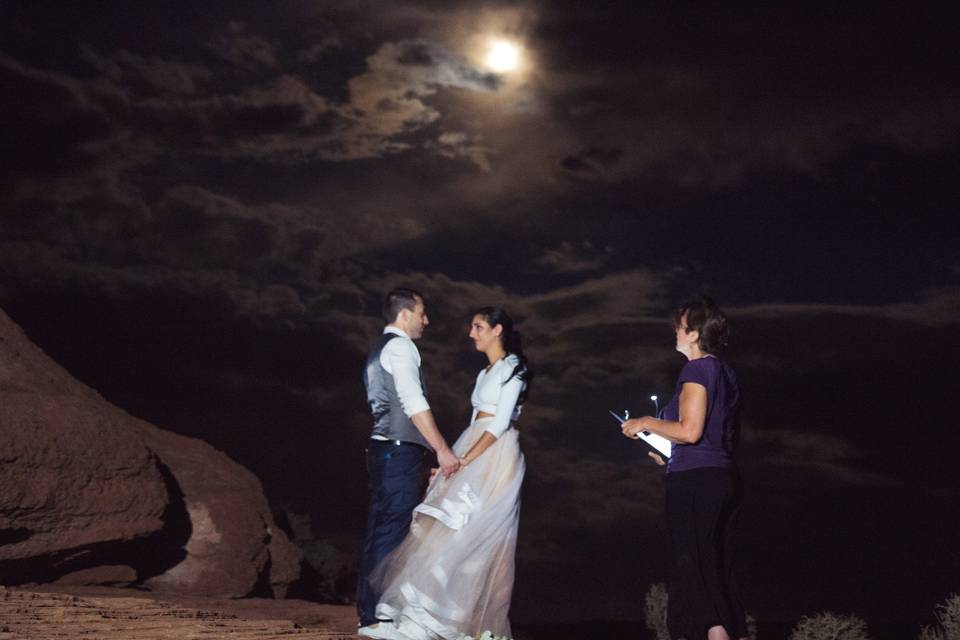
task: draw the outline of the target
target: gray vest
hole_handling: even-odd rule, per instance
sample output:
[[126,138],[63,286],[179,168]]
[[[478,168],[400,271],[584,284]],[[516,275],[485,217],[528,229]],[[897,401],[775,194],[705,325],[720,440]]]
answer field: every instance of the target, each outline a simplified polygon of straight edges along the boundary
[[[389,332],[383,334],[376,343],[368,356],[363,376],[367,399],[374,421],[372,436],[381,436],[387,439],[414,443],[432,449],[412,422],[403,411],[393,376],[385,370],[380,361],[381,352],[389,341],[400,336]],[[420,378],[421,389],[427,394],[421,373]]]

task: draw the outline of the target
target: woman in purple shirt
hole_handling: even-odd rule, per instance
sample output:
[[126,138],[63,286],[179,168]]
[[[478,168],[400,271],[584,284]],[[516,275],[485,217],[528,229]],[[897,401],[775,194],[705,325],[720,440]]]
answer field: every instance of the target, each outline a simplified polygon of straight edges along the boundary
[[[672,558],[668,603],[668,626],[671,638],[690,640],[725,640],[748,637],[745,616],[731,578],[733,527],[742,492],[733,455],[737,437],[740,396],[735,374],[716,354],[726,346],[729,333],[727,318],[709,298],[702,297],[683,305],[674,313],[673,322],[676,335],[676,349],[688,359],[679,376],[674,397],[665,408],[661,419],[648,416],[623,422],[624,436],[636,438],[639,432],[646,431],[661,435],[674,443],[667,468],[665,506]],[[660,457],[650,453],[659,464],[665,464]]]

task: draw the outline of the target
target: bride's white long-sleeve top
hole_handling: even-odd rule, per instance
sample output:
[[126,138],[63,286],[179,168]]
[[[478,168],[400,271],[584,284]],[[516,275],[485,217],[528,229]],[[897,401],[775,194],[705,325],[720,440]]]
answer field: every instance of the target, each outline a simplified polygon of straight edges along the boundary
[[520,415],[522,408],[516,404],[525,384],[519,375],[510,378],[520,359],[512,353],[496,362],[488,369],[484,369],[479,372],[471,398],[473,409],[471,422],[475,421],[478,413],[482,412],[496,416],[486,425],[484,430],[499,438]]

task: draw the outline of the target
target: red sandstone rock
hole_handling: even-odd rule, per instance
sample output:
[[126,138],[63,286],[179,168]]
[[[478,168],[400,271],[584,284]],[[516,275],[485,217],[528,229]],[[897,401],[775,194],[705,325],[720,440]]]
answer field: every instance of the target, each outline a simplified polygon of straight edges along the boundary
[[[168,495],[154,454],[130,429],[131,418],[79,383],[35,347],[9,318],[0,310],[0,543],[0,562],[54,556],[96,544],[129,541],[161,530],[161,516],[168,503]],[[1,566],[0,577],[8,580]]]
[[137,582],[137,573],[132,567],[125,565],[102,565],[73,572],[62,576],[55,581],[54,585],[69,586],[107,585],[130,586]]
[[259,481],[253,474],[204,442],[155,429],[144,431],[144,439],[170,469],[181,489],[193,532],[186,544],[187,558],[162,574],[147,581],[146,586],[159,589],[215,597],[240,597],[250,593],[264,571],[277,596],[283,597],[288,585],[299,577],[301,554],[274,523]]
[[9,584],[32,580],[53,580],[69,572],[83,580],[99,579],[115,583],[116,570],[95,571],[95,567],[133,566],[150,587],[187,594],[238,597],[269,587],[278,598],[298,578],[302,554],[275,525],[258,478],[206,443],[167,432],[123,412],[71,376],[35,346],[0,309],[0,580]]

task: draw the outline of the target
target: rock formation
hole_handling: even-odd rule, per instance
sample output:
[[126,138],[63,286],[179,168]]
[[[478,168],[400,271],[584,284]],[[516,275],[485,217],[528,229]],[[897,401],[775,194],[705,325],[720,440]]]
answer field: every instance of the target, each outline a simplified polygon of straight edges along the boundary
[[167,432],[127,414],[78,381],[48,357],[0,309],[0,584],[58,581],[62,584],[137,584],[149,588],[198,595],[237,597],[258,593],[284,597],[287,586],[299,577],[302,554],[275,524],[258,479],[223,453],[201,441]]

